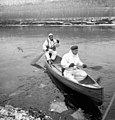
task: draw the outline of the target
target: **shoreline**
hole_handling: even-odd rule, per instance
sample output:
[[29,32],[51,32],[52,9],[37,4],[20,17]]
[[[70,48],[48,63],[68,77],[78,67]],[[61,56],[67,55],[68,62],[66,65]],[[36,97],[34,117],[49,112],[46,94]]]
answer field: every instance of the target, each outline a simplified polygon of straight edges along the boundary
[[103,26],[115,26],[115,24],[101,24],[87,25],[83,24],[79,25],[73,25],[69,24],[65,25],[50,25],[38,24],[39,25],[0,25],[0,27],[7,27],[8,26],[8,27],[12,26],[17,27],[22,27],[31,26],[29,27],[36,26],[53,26],[57,27],[60,26],[58,27],[63,26],[79,26],[77,27],[82,26],[94,26],[98,27]]

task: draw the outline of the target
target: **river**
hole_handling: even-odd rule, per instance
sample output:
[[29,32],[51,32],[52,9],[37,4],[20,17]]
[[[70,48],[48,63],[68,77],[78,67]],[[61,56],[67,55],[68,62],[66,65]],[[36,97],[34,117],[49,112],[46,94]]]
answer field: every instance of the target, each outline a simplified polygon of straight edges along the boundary
[[[71,45],[77,44],[79,47],[79,55],[81,60],[89,66],[101,66],[101,69],[96,71],[94,70],[89,70],[89,74],[96,79],[96,78],[101,77],[101,84],[104,88],[104,101],[102,107],[101,112],[104,113],[114,93],[115,89],[115,51],[115,27],[111,26],[84,26],[86,27],[80,26],[61,26],[57,27],[53,26],[23,26],[17,27],[14,26],[10,27],[0,27],[0,92],[1,96],[7,98],[7,95],[13,98],[4,103],[1,103],[1,105],[6,104],[11,104],[14,106],[19,107],[28,108],[30,104],[34,106],[39,106],[43,110],[48,109],[48,102],[54,99],[54,95],[53,91],[57,91],[56,94],[59,98],[64,100],[64,95],[60,92],[56,86],[52,84],[51,80],[48,75],[41,70],[37,69],[29,64],[35,56],[42,53],[42,46],[43,42],[47,39],[49,33],[53,33],[56,39],[60,40],[60,46],[57,50],[58,54],[62,56],[64,53],[68,52]],[[36,84],[40,85],[42,83],[50,87],[40,90],[38,93]],[[43,65],[44,61],[42,57],[38,64]],[[26,89],[26,93],[22,92]],[[49,93],[47,93],[49,89]]]

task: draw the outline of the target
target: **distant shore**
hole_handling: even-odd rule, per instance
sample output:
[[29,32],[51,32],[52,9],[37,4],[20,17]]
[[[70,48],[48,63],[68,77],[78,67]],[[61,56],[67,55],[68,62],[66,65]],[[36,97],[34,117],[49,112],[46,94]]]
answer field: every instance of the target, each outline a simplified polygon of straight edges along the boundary
[[77,19],[73,18],[74,19],[70,18],[72,19],[65,18],[61,19],[48,19],[42,20],[32,19],[28,19],[22,20],[24,19],[14,20],[16,19],[12,20],[11,19],[9,20],[0,20],[0,26],[115,26],[115,20],[114,16],[113,18],[107,18],[103,17],[105,18],[75,18]]
[[61,26],[115,26],[115,24],[104,24],[92,25],[87,25],[83,24],[79,25],[68,25],[70,24],[66,25],[45,25],[41,24],[43,25],[39,24],[37,25],[0,25],[1,27],[10,26],[20,27],[33,26],[56,26],[54,27],[58,26],[56,27]]

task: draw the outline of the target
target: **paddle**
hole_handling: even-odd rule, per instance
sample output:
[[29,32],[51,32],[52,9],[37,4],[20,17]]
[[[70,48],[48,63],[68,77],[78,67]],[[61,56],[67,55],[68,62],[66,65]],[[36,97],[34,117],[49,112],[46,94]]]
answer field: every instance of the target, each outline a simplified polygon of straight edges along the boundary
[[46,68],[40,65],[37,64],[33,64],[35,65],[31,65],[33,66],[44,71],[45,72],[46,72]]
[[97,71],[103,68],[101,67],[103,66],[94,66],[90,67],[86,67],[89,69],[96,70]]
[[99,78],[95,79],[98,84],[100,85],[101,83],[102,77],[97,77]]
[[45,52],[41,53],[40,55],[33,59],[33,62],[32,60],[31,65],[35,65],[36,63],[37,62],[38,62],[40,58],[44,55]]

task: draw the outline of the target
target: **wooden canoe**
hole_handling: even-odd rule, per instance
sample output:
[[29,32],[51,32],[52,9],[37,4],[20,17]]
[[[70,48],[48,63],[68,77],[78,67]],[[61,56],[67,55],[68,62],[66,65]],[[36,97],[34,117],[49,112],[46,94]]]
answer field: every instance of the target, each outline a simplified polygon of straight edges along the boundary
[[49,64],[46,60],[45,65],[45,66],[49,73],[55,78],[61,82],[65,85],[74,90],[89,97],[91,98],[89,99],[91,99],[97,103],[102,104],[103,102],[103,87],[102,87],[92,78],[90,77],[92,76],[87,75],[87,77],[85,79],[78,82],[75,78],[75,80],[71,80],[63,76],[62,75],[60,61],[61,61],[61,57],[57,56],[56,59],[53,64]]

